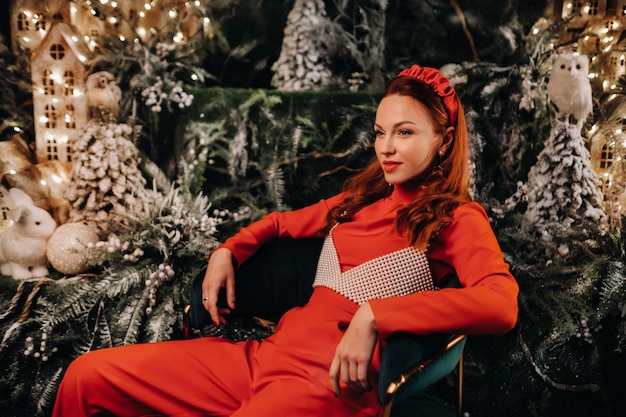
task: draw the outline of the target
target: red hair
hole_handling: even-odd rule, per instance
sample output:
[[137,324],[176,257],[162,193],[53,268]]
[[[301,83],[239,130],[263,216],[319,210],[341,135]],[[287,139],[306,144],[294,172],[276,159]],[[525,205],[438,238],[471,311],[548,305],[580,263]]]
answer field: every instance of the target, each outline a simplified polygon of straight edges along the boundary
[[[451,145],[443,156],[434,162],[429,174],[420,184],[413,199],[403,208],[399,210],[395,222],[395,227],[399,232],[406,231],[408,243],[416,248],[425,250],[429,242],[452,221],[451,212],[458,205],[472,200],[469,191],[469,148],[467,128],[462,105],[456,96],[458,115]],[[383,171],[375,158],[364,170],[347,181],[344,186],[345,200],[329,212],[326,223],[323,229],[326,233],[336,223],[350,221],[353,215],[364,207],[388,195],[392,188],[385,180]],[[431,119],[436,133],[443,134],[452,125],[442,98],[427,84],[410,76],[398,76],[389,83],[383,97],[391,95],[411,96],[425,106]]]

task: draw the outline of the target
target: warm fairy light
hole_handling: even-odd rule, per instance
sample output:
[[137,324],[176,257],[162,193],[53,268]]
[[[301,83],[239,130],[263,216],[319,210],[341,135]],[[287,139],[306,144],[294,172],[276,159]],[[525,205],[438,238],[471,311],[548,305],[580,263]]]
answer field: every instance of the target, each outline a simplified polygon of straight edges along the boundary
[[145,13],[143,11],[139,11],[139,17],[143,18],[145,17]]
[[177,16],[177,12],[175,10],[171,9],[172,10],[169,10],[168,14],[170,18],[176,18]]
[[146,35],[146,30],[142,27],[138,27],[137,29],[137,33],[142,37]]
[[68,138],[67,136],[63,136],[59,139],[59,143],[66,143],[68,142]]
[[82,91],[80,89],[76,88],[75,87],[73,91],[73,95],[74,97],[78,97],[82,96]]
[[70,38],[73,40],[71,41],[78,42],[78,37],[74,35]]
[[55,174],[51,174],[51,178],[55,183],[59,184],[63,182],[63,179],[59,176]]
[[194,3],[196,7],[200,7],[201,6],[201,2],[198,0],[196,0]]
[[117,2],[113,1],[112,3],[111,1],[111,5],[113,8],[117,8],[118,6]]
[[120,35],[119,37],[120,41],[124,42],[126,39],[123,35]]
[[79,55],[78,58],[81,62],[84,62],[88,59],[83,55]]
[[184,35],[180,32],[179,32],[173,37],[173,41],[176,43],[182,42],[184,39]]
[[615,131],[615,135],[616,134],[618,135],[622,133],[622,129],[621,128],[617,128]]
[[49,120],[49,118],[45,116],[40,116],[39,119],[40,123],[47,123]]
[[199,80],[198,79],[198,78],[197,74],[193,73],[192,75],[191,73],[191,79],[195,81]]
[[47,184],[46,180],[45,179],[41,179],[40,182],[40,183],[42,186],[46,186]]
[[31,42],[30,41],[30,38],[25,36],[26,37],[22,37],[22,40],[27,43]]
[[108,0],[100,0],[100,3],[104,5],[108,4]]
[[114,16],[109,17],[109,23],[112,23],[110,24],[115,25],[117,22],[117,18]]
[[147,10],[151,10],[152,6],[148,3],[146,3],[145,5],[144,3],[144,8]]

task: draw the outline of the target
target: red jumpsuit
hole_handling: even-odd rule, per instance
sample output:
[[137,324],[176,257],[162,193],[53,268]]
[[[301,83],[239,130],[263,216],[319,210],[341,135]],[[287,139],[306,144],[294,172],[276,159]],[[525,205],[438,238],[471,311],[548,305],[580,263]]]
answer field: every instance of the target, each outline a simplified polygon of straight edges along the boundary
[[[91,415],[146,416],[150,415],[263,417],[288,416],[376,416],[381,412],[375,389],[359,394],[343,385],[339,399],[335,397],[330,386],[329,369],[335,349],[343,334],[337,323],[349,321],[359,306],[330,288],[316,287],[307,306],[293,309],[282,318],[276,333],[263,341],[231,342],[223,339],[207,338],[125,346],[91,352],[76,359],[68,368],[59,390],[53,417],[77,417]],[[467,203],[454,210],[453,220],[430,246],[427,254],[435,285],[456,275],[464,288],[458,289],[449,288],[369,301],[374,313],[380,340],[372,358],[371,381],[376,382],[379,366],[379,348],[387,337],[397,331],[425,334],[440,332],[471,334],[503,334],[516,324],[518,286],[510,273],[484,211],[477,203]],[[361,210],[350,222],[341,224],[334,229],[333,236],[342,272],[366,261],[406,247],[408,242],[394,230],[393,224],[398,208],[412,197],[397,190],[389,196]],[[327,211],[343,198],[339,195],[302,209],[283,213],[273,213],[245,228],[222,245],[230,249],[239,263],[243,263],[265,242],[280,237],[302,238],[315,236],[325,220]]]

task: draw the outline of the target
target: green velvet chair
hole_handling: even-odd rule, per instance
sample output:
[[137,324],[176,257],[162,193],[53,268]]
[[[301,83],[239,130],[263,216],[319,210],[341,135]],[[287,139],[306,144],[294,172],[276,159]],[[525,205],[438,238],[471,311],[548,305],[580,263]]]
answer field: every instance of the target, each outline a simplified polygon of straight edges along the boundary
[[[386,348],[382,351],[378,394],[380,402],[385,408],[384,417],[454,417],[453,408],[425,392],[426,388],[450,374],[457,368],[457,415],[462,416],[463,371],[462,356],[466,336],[442,334],[423,336],[398,333],[389,338]],[[312,292],[312,284],[323,239],[280,239],[266,244],[251,258],[236,270],[236,281],[237,310],[229,318],[257,317],[276,322],[290,308],[303,305],[307,302]],[[187,334],[192,329],[201,329],[211,321],[201,302],[201,286],[205,271],[201,271],[192,284],[190,304],[185,311],[185,324]]]

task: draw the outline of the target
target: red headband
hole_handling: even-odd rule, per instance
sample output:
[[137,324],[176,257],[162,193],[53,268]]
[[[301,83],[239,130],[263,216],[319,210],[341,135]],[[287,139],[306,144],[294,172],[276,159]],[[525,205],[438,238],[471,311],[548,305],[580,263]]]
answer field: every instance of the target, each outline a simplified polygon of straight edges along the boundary
[[456,125],[458,110],[458,104],[455,90],[450,84],[448,79],[441,75],[437,69],[426,67],[421,67],[417,65],[414,65],[400,72],[397,76],[406,76],[411,77],[423,82],[432,88],[437,95],[442,99],[452,126]]

